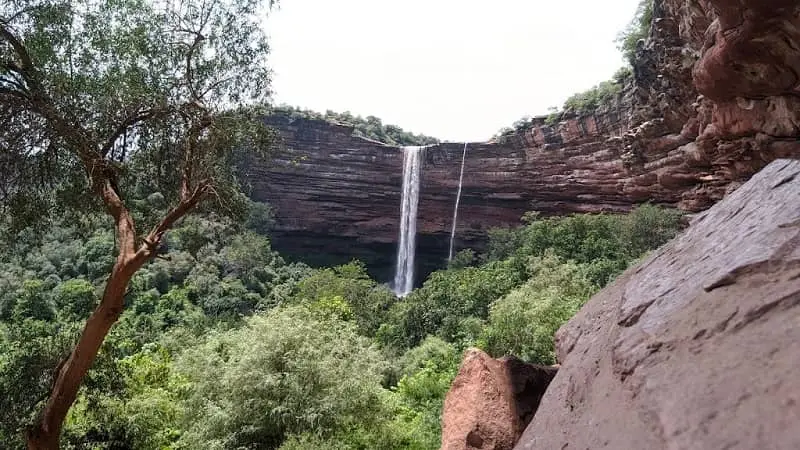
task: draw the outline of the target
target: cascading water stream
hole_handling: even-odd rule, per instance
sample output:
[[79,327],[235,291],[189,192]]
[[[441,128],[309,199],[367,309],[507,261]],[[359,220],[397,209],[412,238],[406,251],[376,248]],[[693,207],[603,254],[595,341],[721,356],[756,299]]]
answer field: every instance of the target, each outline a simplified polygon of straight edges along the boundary
[[402,191],[400,233],[397,257],[397,262],[393,288],[396,295],[403,297],[409,294],[414,286],[415,253],[416,243],[417,216],[420,186],[420,173],[422,157],[424,153],[424,147],[403,147],[404,157]]
[[465,143],[463,151],[457,192],[452,223],[449,250],[448,262],[452,261],[454,248],[454,240],[456,231],[458,212],[462,189],[464,170],[465,160],[468,144]]

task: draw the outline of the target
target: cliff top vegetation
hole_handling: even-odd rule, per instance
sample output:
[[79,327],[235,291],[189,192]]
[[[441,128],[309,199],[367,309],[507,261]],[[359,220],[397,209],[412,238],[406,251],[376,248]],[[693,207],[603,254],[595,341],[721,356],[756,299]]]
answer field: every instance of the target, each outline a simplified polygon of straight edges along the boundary
[[339,113],[329,110],[324,113],[285,105],[273,108],[273,114],[287,115],[294,118],[316,119],[354,127],[354,135],[381,142],[385,144],[399,146],[426,145],[435,144],[440,141],[436,138],[420,134],[416,134],[406,131],[399,126],[383,123],[380,118],[370,115],[365,118],[354,115],[349,112]]

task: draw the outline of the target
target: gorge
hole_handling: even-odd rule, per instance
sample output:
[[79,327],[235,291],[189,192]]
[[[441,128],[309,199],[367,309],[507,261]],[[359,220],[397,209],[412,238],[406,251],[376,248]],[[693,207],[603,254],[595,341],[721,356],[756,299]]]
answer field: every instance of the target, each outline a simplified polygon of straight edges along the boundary
[[[800,115],[794,88],[767,73],[790,73],[795,51],[777,42],[782,53],[759,51],[738,62],[735,71],[728,71],[722,61],[764,39],[771,41],[779,35],[797,40],[796,30],[784,26],[792,15],[788,12],[766,19],[765,25],[746,29],[748,35],[729,41],[719,26],[737,26],[733,17],[717,17],[714,7],[724,2],[663,0],[655,2],[648,40],[639,42],[632,71],[617,98],[588,113],[564,113],[553,121],[545,117],[534,118],[528,127],[499,139],[469,144],[470,152],[462,159],[465,172],[455,248],[481,248],[488,228],[516,225],[527,210],[549,215],[589,212],[623,212],[642,202],[673,205],[690,212],[705,210],[774,159],[799,153]],[[366,262],[375,278],[390,281],[399,231],[403,157],[402,149],[355,136],[353,126],[276,114],[266,118],[267,123],[277,129],[283,141],[273,162],[247,161],[252,198],[268,202],[275,207],[276,225],[272,238],[277,249],[313,264],[344,263],[355,257]],[[445,264],[448,257],[449,213],[456,200],[464,143],[446,143],[429,146],[422,161],[418,219],[417,280]],[[749,73],[764,73],[755,79]]]

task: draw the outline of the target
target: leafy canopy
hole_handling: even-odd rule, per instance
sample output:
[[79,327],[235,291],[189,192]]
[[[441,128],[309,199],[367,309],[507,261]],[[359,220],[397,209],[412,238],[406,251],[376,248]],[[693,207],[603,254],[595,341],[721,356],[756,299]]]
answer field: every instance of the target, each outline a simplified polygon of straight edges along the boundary
[[198,189],[217,198],[222,211],[241,212],[232,165],[236,148],[265,149],[270,135],[256,118],[269,93],[270,73],[266,65],[267,41],[258,20],[265,6],[262,0],[177,1],[173,0],[11,0],[0,4],[0,169],[6,175],[0,183],[0,206],[16,224],[27,224],[56,212],[98,204],[89,194],[100,193],[107,184],[125,201],[128,197],[120,185],[146,180],[172,203]]

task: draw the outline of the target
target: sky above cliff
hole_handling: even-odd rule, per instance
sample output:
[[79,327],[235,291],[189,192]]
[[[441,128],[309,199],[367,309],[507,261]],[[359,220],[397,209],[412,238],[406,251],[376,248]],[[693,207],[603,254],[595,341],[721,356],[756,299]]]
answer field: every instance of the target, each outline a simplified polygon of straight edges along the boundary
[[360,116],[373,115],[407,130],[453,141],[481,141],[525,115],[546,114],[550,106],[560,106],[569,95],[586,89],[610,77],[624,62],[613,40],[633,16],[639,0],[553,0],[547,1],[513,0],[480,1],[476,0],[286,0],[266,19],[267,31],[271,37],[274,101],[315,110],[349,111]]

